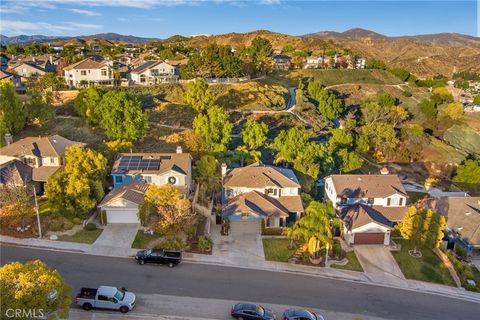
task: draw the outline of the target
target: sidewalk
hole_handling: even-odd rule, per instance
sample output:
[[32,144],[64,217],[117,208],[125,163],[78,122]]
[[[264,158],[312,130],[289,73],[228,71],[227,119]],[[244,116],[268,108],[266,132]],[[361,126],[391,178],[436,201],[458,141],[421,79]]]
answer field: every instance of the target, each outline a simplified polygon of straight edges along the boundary
[[[316,267],[301,265],[270,261],[260,261],[257,259],[239,259],[191,253],[187,252],[183,254],[183,261],[190,263],[196,263],[261,270],[283,272],[314,276],[337,279],[347,281],[352,281],[367,284],[415,291],[451,297],[480,303],[480,294],[468,291],[462,288],[453,287],[407,279],[393,283],[383,281],[379,278],[369,277],[366,273],[337,269]],[[128,258],[133,257],[138,250],[132,249],[119,248],[108,246],[103,247],[86,244],[40,239],[22,239],[6,236],[0,236],[0,243],[28,247],[81,253],[86,254]]]

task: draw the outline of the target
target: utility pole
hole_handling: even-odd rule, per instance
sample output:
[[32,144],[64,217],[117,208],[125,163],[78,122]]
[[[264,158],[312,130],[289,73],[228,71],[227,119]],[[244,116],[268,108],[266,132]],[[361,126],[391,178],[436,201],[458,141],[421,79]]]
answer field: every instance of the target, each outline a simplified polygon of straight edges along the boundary
[[39,237],[41,240],[42,236],[42,233],[40,220],[38,204],[37,200],[36,191],[35,185],[33,185],[33,192],[34,196],[35,210],[37,218],[38,229],[39,233]]
[[329,245],[327,242],[326,247],[325,262],[325,267],[328,267],[328,253]]

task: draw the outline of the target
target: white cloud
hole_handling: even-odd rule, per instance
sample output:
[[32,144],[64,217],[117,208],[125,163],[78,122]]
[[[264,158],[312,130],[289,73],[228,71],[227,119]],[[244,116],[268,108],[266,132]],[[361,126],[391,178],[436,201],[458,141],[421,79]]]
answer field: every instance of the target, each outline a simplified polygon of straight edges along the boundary
[[276,5],[281,4],[281,1],[279,0],[260,0],[259,3],[259,4],[264,5]]
[[97,29],[102,27],[103,26],[95,24],[91,24],[79,23],[69,22],[68,25],[76,28],[87,29]]
[[69,9],[69,11],[80,14],[90,16],[100,16],[101,14],[97,12],[88,10],[81,9],[77,9],[73,8],[75,9]]
[[70,22],[61,24],[54,24],[43,22],[33,22],[13,20],[1,20],[1,26],[2,32],[7,33],[15,34],[26,33],[41,33],[49,32],[52,33],[60,33],[74,30],[83,29],[95,29],[103,27],[99,25]]

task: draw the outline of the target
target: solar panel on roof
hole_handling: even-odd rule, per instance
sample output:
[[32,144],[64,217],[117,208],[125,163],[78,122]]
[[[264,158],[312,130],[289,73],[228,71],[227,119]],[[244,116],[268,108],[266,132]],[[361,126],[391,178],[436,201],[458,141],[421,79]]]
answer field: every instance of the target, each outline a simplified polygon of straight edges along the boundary
[[170,160],[171,158],[171,156],[160,156],[160,159],[163,160]]

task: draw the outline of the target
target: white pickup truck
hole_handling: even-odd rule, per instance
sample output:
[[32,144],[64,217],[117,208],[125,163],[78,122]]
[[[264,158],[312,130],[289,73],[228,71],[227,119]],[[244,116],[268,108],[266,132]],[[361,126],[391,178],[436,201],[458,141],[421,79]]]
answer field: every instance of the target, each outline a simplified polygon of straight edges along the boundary
[[123,313],[126,313],[134,308],[136,300],[136,295],[123,288],[118,290],[116,287],[105,286],[101,286],[97,289],[89,288],[82,288],[80,292],[75,299],[75,304],[79,305],[85,310],[90,310],[93,308],[114,310],[118,310]]

